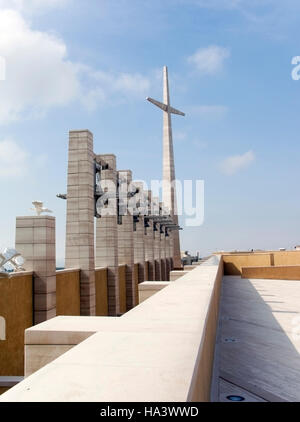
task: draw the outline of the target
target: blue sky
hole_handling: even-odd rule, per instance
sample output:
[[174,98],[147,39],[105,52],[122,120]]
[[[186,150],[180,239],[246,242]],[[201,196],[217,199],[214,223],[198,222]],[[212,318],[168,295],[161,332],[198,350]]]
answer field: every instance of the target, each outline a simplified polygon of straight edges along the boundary
[[178,179],[203,179],[205,183],[205,219],[201,227],[187,227],[181,234],[182,248],[206,254],[214,250],[292,247],[300,242],[300,202],[298,191],[300,146],[298,140],[299,126],[300,82],[292,79],[292,57],[300,55],[299,31],[300,23],[300,3],[295,0],[209,0],[0,0],[0,55],[6,59],[6,79],[0,82],[0,178],[1,200],[0,247],[14,245],[16,215],[30,215],[31,201],[40,198],[55,213],[57,229],[57,256],[60,264],[64,257],[65,203],[56,198],[56,193],[66,192],[66,175],[68,130],[86,128],[94,132],[94,148],[96,153],[116,153],[118,169],[131,168],[135,179],[151,180],[161,178],[162,115],[160,111],[144,100],[146,96],[162,99],[161,69],[168,64],[173,106],[186,112],[186,117],[174,116],[173,123],[176,174]]

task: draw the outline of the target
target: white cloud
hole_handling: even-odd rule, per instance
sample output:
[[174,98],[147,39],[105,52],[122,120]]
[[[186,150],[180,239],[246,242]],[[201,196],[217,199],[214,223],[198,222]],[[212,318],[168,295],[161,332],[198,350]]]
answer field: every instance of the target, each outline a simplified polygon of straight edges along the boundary
[[47,10],[53,8],[59,8],[63,7],[72,0],[0,0],[0,9],[12,9],[20,11],[23,13],[28,14],[39,13]]
[[77,96],[81,90],[78,78],[78,66],[67,60],[67,53],[65,44],[55,36],[32,30],[18,12],[11,10],[0,10],[0,55],[6,60],[6,80],[0,84],[0,122],[4,122],[19,119],[26,109],[27,116],[32,113],[41,112],[48,107],[66,104]]
[[90,87],[87,91],[86,95],[82,95],[82,100],[84,104],[88,109],[92,110],[99,106],[115,104],[121,103],[125,101],[127,102],[137,98],[143,98],[150,90],[150,79],[137,73],[132,74],[128,73],[116,73],[100,71],[96,71],[90,68],[85,67],[84,73],[87,78],[86,82]]
[[49,157],[45,154],[35,154],[33,155],[25,150],[17,143],[13,140],[9,139],[5,139],[0,142],[0,179],[18,180],[26,175],[33,174],[42,170],[45,166]]
[[67,48],[63,40],[52,34],[44,32],[33,30],[18,11],[8,9],[0,11],[0,54],[6,61],[6,81],[0,81],[0,123],[5,123],[15,120],[41,116],[51,107],[64,106],[76,100],[91,109],[103,104],[113,104],[134,98],[144,96],[149,90],[150,82],[148,78],[137,73],[133,74],[127,73],[114,73],[95,70],[80,63],[75,63],[68,59]]
[[28,164],[29,154],[25,151],[12,140],[4,140],[0,142],[0,178],[13,178],[17,177],[22,176],[27,172]]
[[223,173],[228,175],[232,175],[241,170],[248,167],[254,160],[255,158],[253,151],[249,151],[241,155],[236,155],[228,157],[222,162],[220,168]]
[[214,74],[220,72],[223,68],[225,60],[230,57],[230,51],[228,48],[222,47],[216,45],[212,45],[205,48],[201,48],[197,50],[194,54],[187,59],[190,64],[194,66],[198,73],[203,74]]

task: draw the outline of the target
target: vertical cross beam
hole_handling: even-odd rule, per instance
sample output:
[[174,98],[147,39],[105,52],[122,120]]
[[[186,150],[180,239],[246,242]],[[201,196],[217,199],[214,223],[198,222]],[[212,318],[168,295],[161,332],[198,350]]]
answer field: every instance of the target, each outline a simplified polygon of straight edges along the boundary
[[[175,224],[178,224],[177,205],[176,195],[174,153],[173,148],[172,127],[171,114],[175,114],[183,116],[186,115],[180,111],[173,108],[170,104],[169,84],[168,77],[168,70],[166,66],[163,69],[163,103],[160,102],[151,98],[146,99],[163,110],[163,199],[164,204],[169,208],[172,217]],[[176,231],[173,236],[173,259],[175,268],[182,268],[181,260],[180,245],[179,232]]]

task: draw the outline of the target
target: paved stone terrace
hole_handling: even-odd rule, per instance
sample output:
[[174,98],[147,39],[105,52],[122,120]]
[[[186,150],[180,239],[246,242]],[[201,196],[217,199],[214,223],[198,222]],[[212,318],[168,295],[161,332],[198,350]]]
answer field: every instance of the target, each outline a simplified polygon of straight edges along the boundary
[[252,279],[242,279],[237,276],[224,276],[223,283],[220,316],[216,355],[217,381],[213,390],[213,398],[217,401],[228,401],[227,395],[242,395],[246,401],[300,401],[300,281]]

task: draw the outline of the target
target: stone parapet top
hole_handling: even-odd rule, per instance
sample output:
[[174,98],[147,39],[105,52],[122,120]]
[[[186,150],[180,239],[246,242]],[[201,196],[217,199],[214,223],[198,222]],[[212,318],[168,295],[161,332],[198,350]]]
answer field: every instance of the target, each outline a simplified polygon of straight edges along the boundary
[[20,219],[48,219],[55,220],[55,216],[43,215],[37,216],[39,215],[35,215],[31,216],[18,216],[15,218]]
[[70,134],[83,133],[87,132],[91,135],[93,135],[93,134],[90,130],[86,129],[80,129],[78,130],[70,130],[69,132]]
[[78,267],[79,268],[69,268],[58,270],[56,270],[56,274],[69,273],[74,272],[78,272],[82,270]]
[[19,272],[9,273],[9,278],[20,277],[29,275],[33,275],[33,271],[21,271]]

